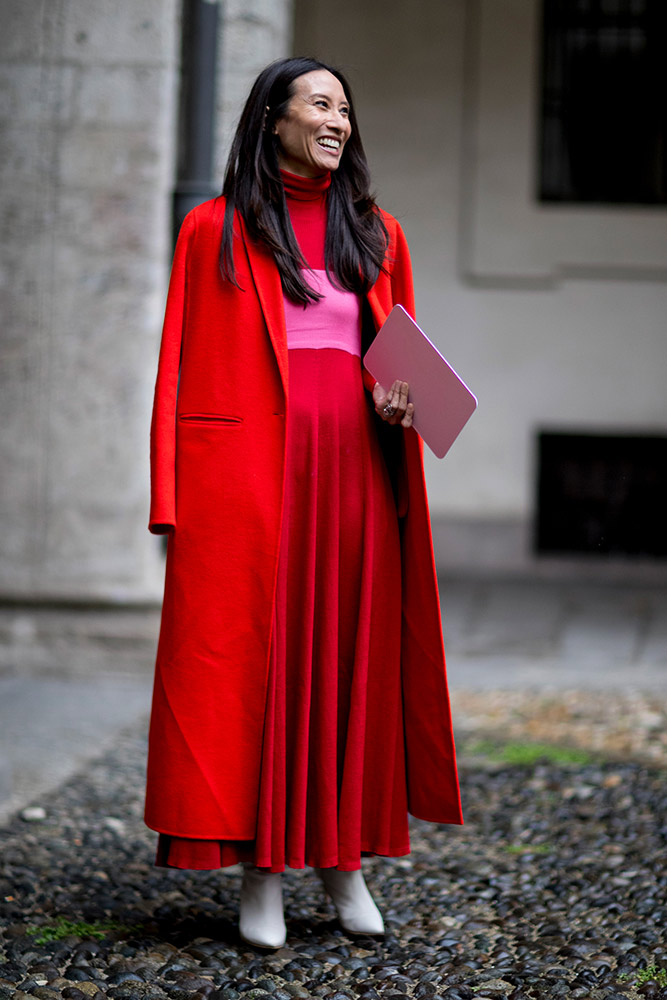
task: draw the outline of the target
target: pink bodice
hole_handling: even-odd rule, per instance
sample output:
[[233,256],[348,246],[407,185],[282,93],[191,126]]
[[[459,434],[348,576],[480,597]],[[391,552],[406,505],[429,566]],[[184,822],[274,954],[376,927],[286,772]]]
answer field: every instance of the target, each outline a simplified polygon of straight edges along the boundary
[[361,308],[359,296],[352,292],[338,288],[330,282],[325,271],[303,272],[309,284],[324,297],[317,302],[305,306],[284,298],[288,349],[312,349],[335,348],[357,356],[361,355]]

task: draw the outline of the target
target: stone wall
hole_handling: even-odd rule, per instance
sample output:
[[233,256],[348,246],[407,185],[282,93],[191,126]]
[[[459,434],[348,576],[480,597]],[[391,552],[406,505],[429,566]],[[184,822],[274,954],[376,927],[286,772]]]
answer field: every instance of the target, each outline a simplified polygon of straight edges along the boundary
[[218,126],[214,175],[222,181],[228,153],[240,113],[254,81],[261,70],[273,60],[291,54],[293,19],[293,0],[225,0],[219,44],[221,54],[217,84],[218,90]]
[[146,535],[146,420],[169,254],[169,194],[172,181],[174,108],[177,80],[177,0],[117,0],[111,5],[91,4],[84,0],[13,0],[4,4],[0,51],[3,99],[0,114],[4,149],[0,205],[5,235],[0,248],[2,335],[0,346],[0,459],[2,466],[0,513],[0,593],[14,597],[47,597],[129,599],[157,593],[160,568],[159,549]]
[[[0,246],[0,598],[118,602],[152,600],[160,597],[163,565],[161,542],[148,534],[148,428],[159,337],[171,252],[171,195],[173,187],[180,50],[180,0],[115,0],[107,5],[80,0],[5,0],[0,38],[0,127],[2,148],[0,206],[4,238]],[[217,175],[221,179],[229,132],[252,79],[264,64],[288,51],[291,2],[227,0],[221,17]]]

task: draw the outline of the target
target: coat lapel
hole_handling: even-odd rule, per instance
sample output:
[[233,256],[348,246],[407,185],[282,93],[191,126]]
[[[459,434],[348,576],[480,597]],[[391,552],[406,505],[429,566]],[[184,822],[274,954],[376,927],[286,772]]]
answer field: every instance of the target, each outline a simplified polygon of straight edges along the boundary
[[393,298],[391,292],[391,286],[385,275],[381,273],[376,282],[367,293],[367,299],[375,326],[375,332],[378,331],[385,321],[394,304]]
[[367,299],[371,312],[375,326],[376,332],[384,322],[386,315],[379,301],[377,293],[376,286],[373,286],[367,294]]
[[288,392],[288,360],[283,293],[279,272],[271,253],[252,240],[242,219],[237,215],[252,277],[276,357],[286,399]]

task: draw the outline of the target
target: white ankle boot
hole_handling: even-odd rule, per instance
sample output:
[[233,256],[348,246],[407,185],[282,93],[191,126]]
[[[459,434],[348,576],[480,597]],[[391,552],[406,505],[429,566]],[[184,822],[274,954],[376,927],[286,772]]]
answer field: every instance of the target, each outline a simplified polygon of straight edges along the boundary
[[384,933],[383,919],[366,885],[361,870],[351,871],[340,871],[334,868],[316,869],[327,892],[331,898],[337,911],[340,923],[344,930],[352,934],[365,934],[380,935]]
[[240,911],[239,926],[240,936],[247,942],[257,947],[274,949],[280,948],[285,944],[286,932],[283,909],[281,877],[280,873],[264,873],[251,864],[243,864],[243,877],[240,896]]

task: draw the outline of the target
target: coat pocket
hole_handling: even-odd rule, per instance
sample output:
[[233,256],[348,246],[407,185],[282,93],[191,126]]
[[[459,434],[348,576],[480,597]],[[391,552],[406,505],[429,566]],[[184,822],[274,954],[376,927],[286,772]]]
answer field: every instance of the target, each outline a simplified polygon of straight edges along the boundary
[[179,422],[189,424],[204,426],[235,426],[240,425],[243,421],[243,417],[219,414],[197,413],[187,413],[179,415]]

